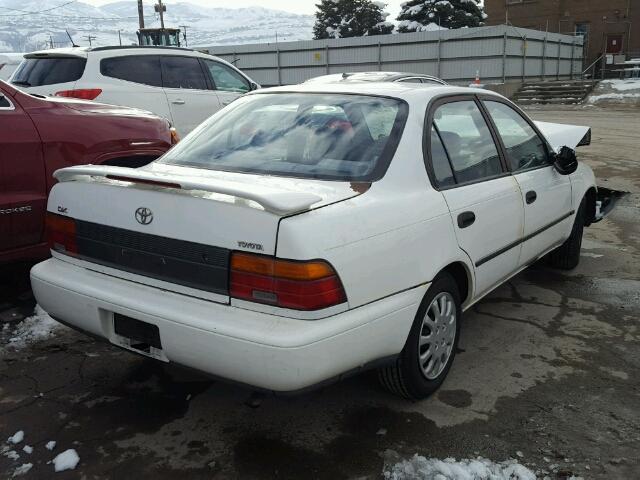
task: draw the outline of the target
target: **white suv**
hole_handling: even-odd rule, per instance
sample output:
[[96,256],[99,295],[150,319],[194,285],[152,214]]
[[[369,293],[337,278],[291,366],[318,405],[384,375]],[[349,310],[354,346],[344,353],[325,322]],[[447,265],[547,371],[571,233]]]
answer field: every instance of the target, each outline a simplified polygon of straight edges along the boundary
[[167,47],[107,47],[54,49],[26,54],[24,59],[11,78],[11,83],[31,93],[79,98],[145,109],[169,119],[181,135],[186,135],[208,117],[248,91],[260,88],[257,84],[232,65],[216,57],[188,49]]

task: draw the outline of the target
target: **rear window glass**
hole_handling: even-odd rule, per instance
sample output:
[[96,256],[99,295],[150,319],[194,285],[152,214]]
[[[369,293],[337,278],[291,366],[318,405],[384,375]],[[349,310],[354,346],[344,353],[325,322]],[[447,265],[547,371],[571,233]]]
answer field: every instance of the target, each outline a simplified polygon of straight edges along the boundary
[[100,63],[100,71],[102,75],[109,77],[146,85],[159,87],[162,86],[160,63],[160,57],[155,55],[133,55],[129,56],[115,57],[102,59]]
[[250,95],[236,100],[231,107],[213,116],[163,157],[163,163],[226,171],[320,179],[371,181],[379,179],[385,172],[398,144],[406,118],[408,108],[405,102],[395,99],[356,95],[300,94],[287,93]]
[[23,61],[16,70],[12,79],[12,83],[18,86],[32,87],[63,83],[76,81],[80,79],[84,71],[86,63],[86,59],[82,58],[70,58],[55,57],[51,58],[28,58]]

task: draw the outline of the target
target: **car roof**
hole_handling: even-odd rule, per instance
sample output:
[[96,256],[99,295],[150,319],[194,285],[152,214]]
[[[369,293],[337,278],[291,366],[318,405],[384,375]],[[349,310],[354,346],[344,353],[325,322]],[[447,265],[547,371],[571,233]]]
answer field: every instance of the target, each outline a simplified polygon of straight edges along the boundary
[[309,79],[304,83],[321,83],[344,82],[390,82],[406,78],[413,78],[413,77],[429,79],[445,84],[447,83],[437,77],[424,74],[411,73],[407,72],[375,71],[370,71],[366,72],[348,72],[336,74],[323,75]]
[[364,82],[316,83],[312,82],[286,86],[266,88],[251,92],[246,95],[258,95],[272,93],[316,93],[339,94],[355,94],[396,98],[408,101],[418,98],[422,100],[444,95],[467,94],[475,94],[479,93],[503,97],[497,93],[488,90],[448,85],[434,85],[427,89],[421,84],[396,82],[372,82]]
[[81,47],[59,48],[37,51],[25,54],[23,58],[36,58],[69,57],[88,58],[90,53],[95,53],[102,58],[113,56],[125,56],[133,53],[138,54],[173,55],[202,57],[212,59],[230,65],[237,70],[237,68],[225,60],[210,54],[188,48],[160,46],[144,46],[130,45],[128,46],[110,46],[88,47]]
[[71,47],[67,48],[59,48],[44,50],[36,51],[24,54],[24,58],[35,58],[58,57],[74,57],[87,58],[87,52],[91,49],[88,47]]

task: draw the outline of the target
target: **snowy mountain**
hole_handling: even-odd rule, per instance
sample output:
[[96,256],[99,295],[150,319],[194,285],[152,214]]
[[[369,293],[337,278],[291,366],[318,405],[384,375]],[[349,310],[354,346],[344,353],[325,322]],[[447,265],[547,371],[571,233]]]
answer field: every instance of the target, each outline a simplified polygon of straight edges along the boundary
[[[137,5],[133,0],[115,2],[97,7],[77,1],[60,7],[64,0],[0,0],[0,52],[26,52],[50,47],[51,43],[56,47],[70,46],[67,29],[77,45],[89,46],[88,36],[93,36],[92,45],[119,45],[119,30],[123,45],[137,43],[135,32],[138,28]],[[177,27],[186,25],[188,46],[202,46],[230,44],[273,42],[277,31],[278,41],[311,39],[314,17],[258,7],[232,9],[204,7],[188,3],[168,1],[165,16],[165,27]],[[160,27],[160,21],[151,4],[144,4],[145,27]]]

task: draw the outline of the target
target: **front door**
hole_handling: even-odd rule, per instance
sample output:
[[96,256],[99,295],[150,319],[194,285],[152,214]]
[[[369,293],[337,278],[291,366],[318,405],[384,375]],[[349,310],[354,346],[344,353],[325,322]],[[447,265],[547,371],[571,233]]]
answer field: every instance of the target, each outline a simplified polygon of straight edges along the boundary
[[520,244],[524,228],[522,196],[517,182],[507,171],[491,132],[476,100],[472,97],[457,97],[440,101],[430,115],[433,119],[430,129],[431,141],[430,158],[437,188],[441,191],[448,205],[459,245],[468,255],[473,263],[476,279],[475,296],[482,296],[517,271],[520,252]]
[[607,47],[606,53],[613,54],[619,54],[622,52],[623,44],[623,35],[619,34],[612,35],[607,35],[607,42],[606,49]]
[[0,152],[0,250],[7,250],[40,243],[43,238],[44,213],[46,208],[46,186],[44,166],[40,138],[31,119],[13,97],[3,95],[0,89]]
[[162,59],[162,71],[163,85],[169,104],[175,128],[181,136],[185,135],[221,108],[220,102],[215,92],[209,88],[203,68],[197,57],[169,56],[164,55]]
[[527,120],[511,106],[503,102],[494,100],[484,100],[483,102],[499,134],[511,170],[521,190],[525,221],[524,236],[520,260],[520,265],[527,265],[554,247],[562,243],[569,234],[573,223],[572,191],[569,177],[559,174],[553,166],[549,148],[544,140]]

